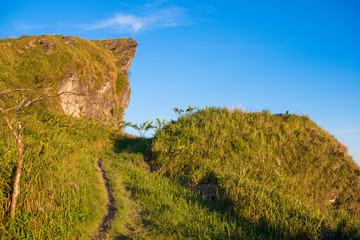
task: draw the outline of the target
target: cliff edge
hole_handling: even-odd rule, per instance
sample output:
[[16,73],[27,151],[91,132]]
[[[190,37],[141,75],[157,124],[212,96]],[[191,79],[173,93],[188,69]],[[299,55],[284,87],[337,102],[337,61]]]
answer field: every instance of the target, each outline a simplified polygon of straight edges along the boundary
[[0,40],[0,89],[29,88],[38,88],[52,86],[54,92],[62,93],[55,102],[49,103],[52,107],[68,115],[79,118],[86,118],[114,124],[115,127],[123,120],[124,112],[129,103],[131,90],[129,85],[128,74],[132,60],[136,53],[137,41],[125,38],[102,40],[87,40],[82,38],[57,35],[42,35],[40,36],[26,36]]

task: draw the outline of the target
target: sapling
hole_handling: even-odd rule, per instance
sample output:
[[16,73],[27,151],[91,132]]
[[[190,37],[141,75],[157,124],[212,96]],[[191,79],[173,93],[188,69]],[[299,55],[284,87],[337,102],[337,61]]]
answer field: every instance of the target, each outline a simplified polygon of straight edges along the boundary
[[20,182],[22,170],[24,148],[23,144],[22,131],[23,133],[22,115],[25,109],[29,107],[34,103],[39,101],[45,98],[53,97],[57,97],[63,94],[68,94],[85,95],[83,94],[78,94],[70,92],[62,92],[58,94],[54,95],[48,95],[48,94],[52,88],[48,87],[50,88],[45,88],[40,94],[38,89],[12,89],[4,90],[0,92],[0,112],[5,122],[5,124],[8,128],[13,136],[17,144],[18,152],[18,156],[15,177],[13,186],[13,190],[11,203],[10,208],[10,217],[14,219],[15,213],[17,200],[20,192]]
[[139,125],[137,124],[133,124],[129,122],[125,122],[123,125],[123,127],[125,127],[129,126],[133,128],[138,131],[141,138],[144,138],[147,131],[151,130],[149,129],[157,128],[151,124],[153,124],[153,121],[150,122],[148,121],[145,122]]
[[10,215],[12,219],[15,215],[16,205],[20,190],[20,184],[21,172],[23,161],[23,144],[22,135],[23,127],[21,119],[23,111],[33,103],[43,98],[48,93],[50,89],[46,88],[42,93],[37,95],[29,96],[35,90],[31,89],[15,89],[5,90],[0,93],[0,111],[4,120],[5,120],[6,125],[14,137],[16,141],[18,150],[18,155],[17,164],[14,182],[13,189],[12,198],[10,208]]

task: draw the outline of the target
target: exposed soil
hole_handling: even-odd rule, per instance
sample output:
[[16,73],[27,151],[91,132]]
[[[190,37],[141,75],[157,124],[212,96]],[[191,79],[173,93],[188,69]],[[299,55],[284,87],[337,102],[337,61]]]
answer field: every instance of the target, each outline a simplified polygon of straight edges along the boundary
[[97,164],[98,167],[101,174],[101,177],[107,192],[107,202],[106,209],[107,207],[107,212],[100,227],[99,226],[98,235],[93,239],[103,239],[109,236],[107,233],[110,226],[111,221],[114,219],[116,212],[115,204],[115,200],[113,194],[113,192],[110,186],[109,180],[106,175],[106,171],[103,168],[102,163],[102,159],[98,159]]

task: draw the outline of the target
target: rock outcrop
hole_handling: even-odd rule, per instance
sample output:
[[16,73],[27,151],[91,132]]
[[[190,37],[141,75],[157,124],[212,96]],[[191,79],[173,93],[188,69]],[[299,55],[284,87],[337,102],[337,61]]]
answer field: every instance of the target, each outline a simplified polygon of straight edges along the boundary
[[33,88],[40,86],[57,86],[55,91],[59,94],[58,103],[62,112],[75,117],[93,119],[113,123],[115,127],[123,120],[124,110],[128,107],[131,91],[128,79],[128,74],[132,60],[136,53],[137,41],[125,38],[102,40],[86,40],[82,38],[56,35],[42,35],[40,36],[26,36],[16,39],[8,39],[0,40],[0,88],[15,88],[20,85]]

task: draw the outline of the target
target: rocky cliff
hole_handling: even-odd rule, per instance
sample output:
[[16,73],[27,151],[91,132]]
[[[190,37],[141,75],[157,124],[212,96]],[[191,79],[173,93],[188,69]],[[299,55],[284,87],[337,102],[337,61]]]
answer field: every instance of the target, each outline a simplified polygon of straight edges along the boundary
[[124,112],[129,103],[131,90],[129,85],[128,74],[132,59],[135,55],[137,44],[136,40],[123,38],[104,40],[86,40],[82,38],[56,35],[42,35],[40,36],[26,36],[16,39],[8,39],[0,40],[0,89],[19,88],[19,87],[38,88],[51,86],[59,95],[54,107],[66,114],[76,117],[93,119],[113,123],[116,127],[119,122],[123,120]]

